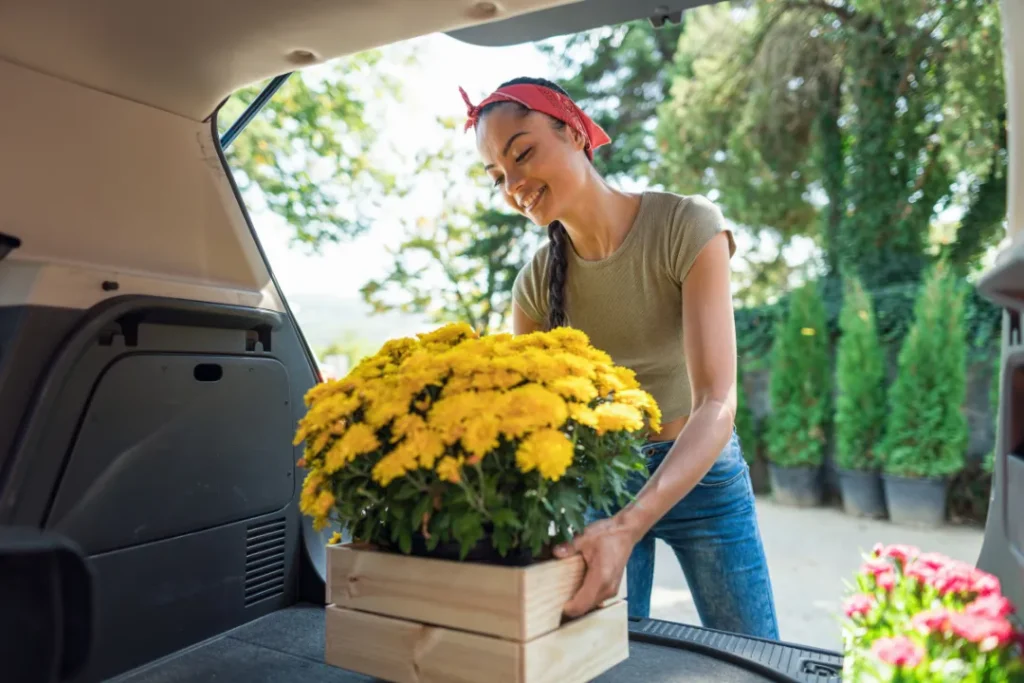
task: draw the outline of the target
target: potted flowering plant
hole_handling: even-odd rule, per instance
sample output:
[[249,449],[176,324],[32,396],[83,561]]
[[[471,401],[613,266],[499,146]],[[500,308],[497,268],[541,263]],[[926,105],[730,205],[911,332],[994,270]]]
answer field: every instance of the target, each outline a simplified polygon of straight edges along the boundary
[[1022,656],[1022,635],[1008,619],[1014,612],[1014,606],[1003,596],[997,577],[936,553],[921,553],[914,547],[898,545],[885,547],[877,545],[856,576],[856,584],[844,605],[843,634],[845,658],[843,680],[862,682],[948,682],[995,683],[1024,680],[1024,660]]
[[322,529],[331,519],[350,531],[354,540],[406,554],[524,565],[544,556],[550,546],[582,529],[586,508],[605,509],[627,502],[626,478],[644,472],[645,464],[639,449],[647,429],[659,430],[660,412],[652,397],[640,389],[633,373],[591,346],[584,333],[566,328],[518,336],[503,334],[480,337],[466,324],[450,324],[426,335],[389,341],[377,354],[365,359],[345,377],[316,386],[305,398],[309,409],[299,426],[295,443],[307,442],[300,466],[307,468],[300,507]]

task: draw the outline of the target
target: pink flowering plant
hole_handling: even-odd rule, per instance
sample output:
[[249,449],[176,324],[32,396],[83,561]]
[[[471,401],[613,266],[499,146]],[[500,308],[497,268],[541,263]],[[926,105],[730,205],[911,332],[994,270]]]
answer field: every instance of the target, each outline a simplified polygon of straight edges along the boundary
[[844,604],[843,633],[845,659],[843,680],[862,682],[933,682],[996,683],[1024,681],[1024,660],[1022,656],[1022,634],[1010,621],[1015,609],[1003,595],[997,577],[937,553],[924,553],[905,545],[876,546],[856,575],[856,582]]

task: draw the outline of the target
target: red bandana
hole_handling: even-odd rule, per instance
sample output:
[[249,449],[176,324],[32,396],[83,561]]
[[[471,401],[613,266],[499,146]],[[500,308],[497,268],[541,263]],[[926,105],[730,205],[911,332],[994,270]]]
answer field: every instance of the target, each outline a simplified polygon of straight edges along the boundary
[[465,130],[476,126],[481,108],[494,102],[505,101],[517,102],[529,109],[543,113],[564,122],[582,134],[587,142],[586,151],[589,158],[593,159],[593,150],[610,142],[610,138],[604,130],[592,120],[569,98],[551,89],[541,86],[529,84],[520,84],[500,88],[477,105],[473,105],[464,89],[459,89],[466,104],[468,120],[465,125]]

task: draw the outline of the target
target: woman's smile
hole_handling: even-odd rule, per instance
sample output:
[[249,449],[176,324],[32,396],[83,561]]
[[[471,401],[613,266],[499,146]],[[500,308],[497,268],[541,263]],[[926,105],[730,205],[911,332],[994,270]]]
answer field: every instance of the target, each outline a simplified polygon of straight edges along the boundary
[[538,189],[525,196],[519,203],[521,208],[524,213],[531,213],[539,204],[545,195],[547,188],[545,184]]

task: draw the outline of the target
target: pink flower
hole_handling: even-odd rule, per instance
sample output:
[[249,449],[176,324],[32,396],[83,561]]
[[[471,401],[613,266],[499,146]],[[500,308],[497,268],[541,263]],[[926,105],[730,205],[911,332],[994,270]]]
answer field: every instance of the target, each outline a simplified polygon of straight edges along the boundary
[[875,580],[878,587],[881,588],[887,592],[891,591],[895,585],[896,576],[893,570],[889,569],[876,575]]
[[987,595],[976,599],[966,607],[965,614],[993,619],[999,619],[1010,615],[1015,611],[1013,605],[1005,597],[998,595]]
[[895,544],[884,547],[880,544],[875,546],[876,553],[881,557],[894,559],[903,567],[907,562],[916,558],[921,553],[917,548],[909,545],[899,544]]
[[871,649],[873,654],[885,663],[897,667],[914,668],[923,661],[925,650],[905,636],[897,636],[890,638],[882,638],[874,642]]
[[948,564],[937,571],[933,584],[942,596],[954,593],[965,593],[970,592],[975,583],[975,569],[963,563],[956,562]]
[[975,568],[972,574],[972,591],[981,596],[996,596],[1001,594],[1001,587],[999,579],[993,575]]
[[881,573],[887,572],[892,570],[892,565],[884,559],[877,558],[875,559],[870,559],[863,563],[860,569],[860,573],[876,577]]
[[855,616],[862,616],[867,614],[875,604],[874,597],[864,594],[857,594],[850,597],[844,604],[844,612],[849,619]]
[[931,552],[921,554],[916,558],[916,562],[918,562],[934,571],[940,570],[948,565],[956,563],[950,557],[937,553]]
[[978,644],[981,651],[986,652],[1008,643],[1014,638],[1013,626],[1005,618],[992,618],[962,613],[952,613],[950,617],[950,625],[953,632],[957,635],[971,642]]
[[919,560],[915,560],[906,565],[904,571],[904,575],[908,578],[916,579],[921,585],[934,585],[935,579],[937,574],[937,570],[928,564],[924,563]]
[[949,610],[942,608],[937,608],[915,614],[911,621],[911,626],[924,635],[932,633],[943,633],[949,629],[950,614]]

